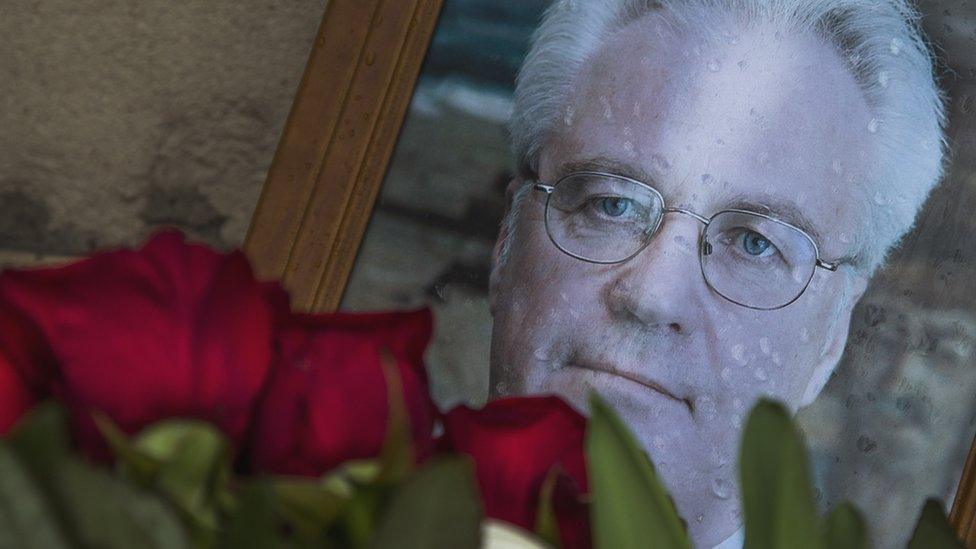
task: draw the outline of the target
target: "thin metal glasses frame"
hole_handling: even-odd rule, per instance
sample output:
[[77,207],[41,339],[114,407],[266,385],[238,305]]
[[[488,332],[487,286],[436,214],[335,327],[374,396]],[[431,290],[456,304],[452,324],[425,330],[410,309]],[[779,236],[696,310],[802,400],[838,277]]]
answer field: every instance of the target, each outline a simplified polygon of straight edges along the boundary
[[[698,254],[700,269],[704,280],[710,289],[726,300],[749,309],[766,311],[780,309],[788,306],[800,298],[809,286],[817,267],[835,273],[842,262],[829,262],[821,258],[819,247],[812,237],[799,227],[766,214],[740,209],[726,209],[718,211],[708,218],[687,209],[667,207],[663,195],[656,189],[641,181],[616,174],[593,171],[582,171],[567,174],[551,185],[537,182],[533,184],[533,189],[546,193],[545,213],[544,217],[546,232],[549,239],[560,251],[579,260],[594,264],[619,264],[624,263],[637,256],[648,246],[663,222],[664,214],[671,213],[685,214],[700,222],[703,226],[698,235]],[[707,255],[704,236],[712,220],[724,213],[740,213],[759,217],[793,229],[807,239],[812,246],[816,256],[815,267],[796,296],[785,304],[774,307],[757,307],[740,302],[725,295],[713,286],[705,272],[703,256]],[[649,232],[645,242],[632,254],[620,260],[610,261],[593,260],[571,252],[558,243],[551,233],[549,212],[551,196],[558,184],[569,178],[582,175],[607,177],[632,183],[650,191],[659,199],[662,206],[662,213],[657,219],[654,226]]]

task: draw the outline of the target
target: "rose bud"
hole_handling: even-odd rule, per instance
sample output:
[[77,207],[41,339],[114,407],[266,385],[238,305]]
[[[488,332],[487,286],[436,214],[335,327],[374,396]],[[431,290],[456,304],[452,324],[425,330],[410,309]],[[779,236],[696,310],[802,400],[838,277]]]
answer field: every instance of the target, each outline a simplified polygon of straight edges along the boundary
[[474,459],[477,479],[485,506],[486,516],[508,522],[529,530],[535,528],[540,502],[540,491],[546,478],[554,468],[560,473],[553,491],[553,507],[559,527],[563,547],[588,547],[590,542],[587,510],[583,500],[587,485],[583,447],[586,419],[557,397],[512,397],[489,402],[484,408],[477,410],[462,406],[452,410],[444,417],[444,433],[438,442],[438,450],[467,454]]
[[385,357],[395,364],[410,422],[414,456],[418,461],[430,453],[435,409],[429,395],[422,355],[431,337],[432,321],[430,310],[400,313],[294,315],[279,327],[276,341],[278,346],[275,371],[260,407],[250,451],[251,465],[255,471],[280,474],[318,476],[349,460],[377,457],[383,445],[390,416],[387,385],[382,363]]

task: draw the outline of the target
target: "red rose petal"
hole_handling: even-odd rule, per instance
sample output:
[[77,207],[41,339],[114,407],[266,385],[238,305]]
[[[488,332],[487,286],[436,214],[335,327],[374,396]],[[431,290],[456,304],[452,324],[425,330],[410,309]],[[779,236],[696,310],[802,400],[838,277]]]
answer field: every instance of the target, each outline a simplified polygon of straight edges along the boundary
[[386,349],[396,360],[411,425],[417,458],[422,459],[430,450],[434,408],[428,393],[422,354],[431,337],[432,321],[430,311],[425,309],[418,312],[371,314],[294,315],[279,328],[277,365],[257,420],[251,462],[254,470],[273,473],[318,476],[346,461],[377,456],[384,441],[389,415],[387,388],[381,364],[381,352]]

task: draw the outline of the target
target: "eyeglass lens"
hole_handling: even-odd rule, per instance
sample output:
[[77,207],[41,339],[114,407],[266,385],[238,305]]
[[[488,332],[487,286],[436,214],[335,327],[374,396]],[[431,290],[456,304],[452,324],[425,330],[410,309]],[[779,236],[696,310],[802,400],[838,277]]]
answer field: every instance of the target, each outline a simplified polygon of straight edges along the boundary
[[[748,307],[763,309],[779,308],[795,300],[805,289],[813,274],[817,257],[816,247],[805,233],[787,224],[756,214],[738,211],[724,211],[713,216],[704,231],[699,252],[702,271],[708,284],[726,299]],[[641,251],[655,234],[662,221],[665,207],[661,195],[648,186],[627,179],[601,174],[582,173],[571,175],[559,181],[549,196],[546,211],[546,225],[550,240],[565,253],[586,261],[598,263],[617,263],[625,261]]]

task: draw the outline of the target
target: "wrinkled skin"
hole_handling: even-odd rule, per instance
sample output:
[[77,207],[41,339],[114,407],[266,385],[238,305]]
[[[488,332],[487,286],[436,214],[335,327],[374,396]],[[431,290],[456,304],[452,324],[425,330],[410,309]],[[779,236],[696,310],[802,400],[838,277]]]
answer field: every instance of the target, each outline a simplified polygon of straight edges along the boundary
[[[747,413],[758,397],[772,396],[795,410],[813,400],[837,364],[847,337],[851,311],[868,281],[848,264],[833,273],[817,268],[809,288],[795,303],[775,311],[755,311],[729,302],[712,291],[703,280],[696,249],[702,225],[690,216],[669,213],[652,243],[627,263],[608,265],[587,264],[562,253],[549,241],[543,224],[545,194],[533,190],[526,195],[513,234],[500,234],[495,260],[500,260],[501,241],[511,237],[509,255],[492,275],[492,394],[558,394],[584,412],[590,390],[601,392],[628,421],[658,467],[697,546],[710,547],[732,534],[741,524],[736,477],[738,443]],[[731,39],[708,45],[675,33],[652,16],[614,33],[584,65],[562,119],[542,151],[538,179],[551,184],[565,163],[602,157],[646,172],[670,206],[687,208],[707,217],[726,207],[734,194],[753,204],[792,202],[811,221],[822,258],[832,260],[852,254],[852,237],[866,212],[851,200],[851,189],[862,188],[873,163],[871,114],[860,89],[835,50],[816,36],[763,29],[729,28]],[[516,177],[510,191],[527,183]]]

